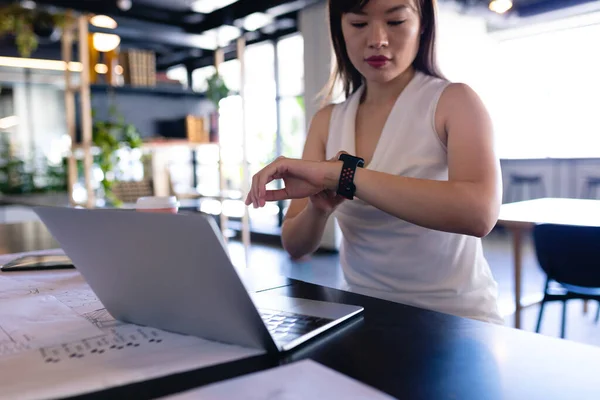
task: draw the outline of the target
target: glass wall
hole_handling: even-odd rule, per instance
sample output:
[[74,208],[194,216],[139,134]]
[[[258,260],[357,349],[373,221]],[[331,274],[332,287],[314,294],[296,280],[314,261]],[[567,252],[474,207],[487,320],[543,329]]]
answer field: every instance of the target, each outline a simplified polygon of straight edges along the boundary
[[498,31],[489,31],[484,20],[478,17],[460,15],[449,11],[442,11],[440,15],[440,34],[439,51],[441,68],[450,80],[468,83],[476,90],[488,107],[494,124],[498,155],[504,159],[565,158],[600,157],[600,123],[597,117],[597,95],[600,90],[600,54],[595,50],[600,32],[600,14],[590,14]]
[[[305,138],[305,114],[303,98],[304,87],[303,42],[299,33],[274,42],[270,41],[248,46],[245,53],[245,73],[246,79],[244,91],[246,112],[247,156],[251,176],[257,172],[280,155],[300,158]],[[234,93],[220,103],[220,137],[228,197],[239,200],[223,204],[226,214],[232,217],[242,217],[244,210],[241,195],[243,174],[242,165],[242,121],[240,117],[242,109],[242,98]],[[269,203],[266,207],[259,209],[250,208],[250,219],[253,230],[270,231],[280,226],[282,213],[286,204]],[[218,173],[214,158],[206,154],[199,156],[197,175],[200,192],[218,191]],[[228,87],[235,93],[240,91],[240,64],[238,60],[231,60],[222,64],[220,70]],[[206,91],[206,79],[216,71],[212,65],[193,71],[193,89],[199,91]],[[274,182],[269,188],[277,188],[278,183]]]
[[277,42],[279,87],[278,103],[280,115],[280,125],[282,145],[281,153],[285,156],[297,158],[301,157],[304,144],[306,131],[305,122],[304,91],[304,43],[301,35],[294,35],[283,39]]
[[597,99],[600,92],[600,54],[592,49],[597,48],[597,39],[600,35],[600,25],[596,24],[503,41],[498,44],[498,78],[497,93],[493,107],[493,117],[500,135],[499,153],[517,158],[522,157],[566,157],[600,157],[600,123],[597,116],[598,104]]
[[0,192],[9,193],[28,193],[32,191],[58,190],[62,188],[64,179],[60,178],[61,184],[56,183],[62,175],[54,177],[53,173],[62,173],[64,168],[62,161],[70,146],[70,139],[67,132],[64,103],[64,73],[54,71],[23,69],[3,66],[0,70]]

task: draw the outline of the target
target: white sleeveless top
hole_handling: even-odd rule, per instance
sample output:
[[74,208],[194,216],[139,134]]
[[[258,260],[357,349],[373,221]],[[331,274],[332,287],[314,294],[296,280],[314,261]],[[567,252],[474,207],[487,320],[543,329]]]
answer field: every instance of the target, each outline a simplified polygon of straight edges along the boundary
[[[346,290],[464,317],[503,324],[497,307],[497,287],[483,253],[481,240],[475,237],[432,230],[412,224],[386,213],[356,198],[340,204],[335,214],[343,235],[340,251],[340,260],[347,284]],[[398,98],[389,116],[367,169],[409,177],[433,180],[448,180],[447,150],[435,130],[435,112],[439,98],[449,82],[417,72]],[[327,159],[334,157],[341,149],[355,155],[355,124],[357,111],[364,86],[342,103],[333,107],[326,150]]]

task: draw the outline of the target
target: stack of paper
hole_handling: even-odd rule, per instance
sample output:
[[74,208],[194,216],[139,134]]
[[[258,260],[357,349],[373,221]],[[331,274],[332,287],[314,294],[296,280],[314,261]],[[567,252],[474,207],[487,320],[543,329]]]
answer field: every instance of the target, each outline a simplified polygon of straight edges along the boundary
[[0,399],[34,399],[61,398],[209,366],[257,355],[263,351],[216,343],[198,338],[170,333],[156,329],[117,322],[105,309],[78,273],[74,271],[58,271],[53,273],[43,272],[33,274],[14,272],[0,277]]
[[304,400],[327,399],[362,400],[390,400],[392,397],[315,362],[310,360],[306,360],[244,376],[165,398],[165,400],[227,400],[231,399],[242,400]]

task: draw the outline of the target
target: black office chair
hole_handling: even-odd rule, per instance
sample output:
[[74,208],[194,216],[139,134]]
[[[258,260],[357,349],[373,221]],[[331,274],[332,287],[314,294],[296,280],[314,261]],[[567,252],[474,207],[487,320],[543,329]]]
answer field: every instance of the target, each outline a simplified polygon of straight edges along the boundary
[[546,197],[546,188],[542,176],[538,175],[511,174],[509,180],[508,187],[506,193],[506,203],[510,203],[530,199]]
[[[562,301],[563,307],[561,333],[561,338],[565,338],[565,332],[567,301],[571,299],[592,300],[600,301],[600,227],[592,227],[546,224],[541,224],[534,227],[533,236],[537,259],[540,266],[547,276],[544,292],[536,328],[539,333],[545,303],[551,301]],[[600,317],[600,307],[595,321]]]

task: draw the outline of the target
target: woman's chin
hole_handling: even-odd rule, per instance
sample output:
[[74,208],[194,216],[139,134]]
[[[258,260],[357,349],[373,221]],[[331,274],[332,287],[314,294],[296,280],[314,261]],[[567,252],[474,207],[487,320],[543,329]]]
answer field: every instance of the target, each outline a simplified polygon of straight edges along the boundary
[[382,70],[378,71],[369,71],[369,73],[363,75],[368,83],[379,84],[385,84],[389,83],[399,76],[401,74],[394,71],[385,71]]

